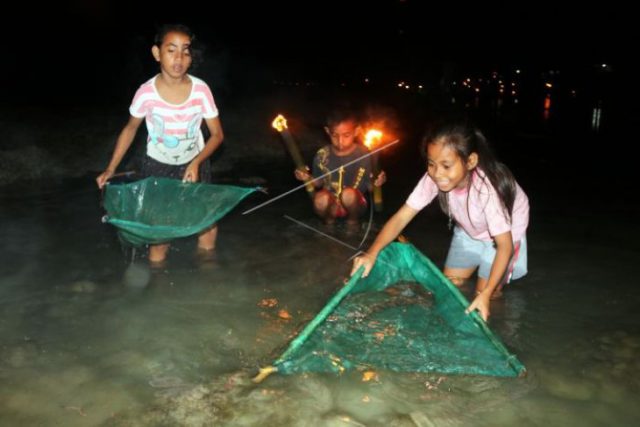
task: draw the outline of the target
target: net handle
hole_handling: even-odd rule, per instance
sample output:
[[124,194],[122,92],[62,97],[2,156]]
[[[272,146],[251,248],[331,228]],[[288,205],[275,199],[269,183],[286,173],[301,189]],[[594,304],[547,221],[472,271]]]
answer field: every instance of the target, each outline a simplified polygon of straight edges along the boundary
[[311,333],[321,324],[340,302],[344,299],[346,295],[350,293],[360,279],[364,271],[364,266],[361,266],[349,280],[331,299],[325,306],[290,343],[287,349],[275,362],[276,366],[284,361],[306,341]]
[[[482,318],[476,310],[468,314],[489,339],[499,352],[500,352],[506,357],[509,364],[520,377],[525,376],[526,374],[526,369],[522,363],[513,355],[495,335],[488,326],[486,322]],[[454,296],[464,311],[470,304],[469,302],[456,286],[452,284],[449,278],[448,278],[427,258],[424,255],[420,254],[421,258],[432,267],[432,269],[437,276],[447,285]]]

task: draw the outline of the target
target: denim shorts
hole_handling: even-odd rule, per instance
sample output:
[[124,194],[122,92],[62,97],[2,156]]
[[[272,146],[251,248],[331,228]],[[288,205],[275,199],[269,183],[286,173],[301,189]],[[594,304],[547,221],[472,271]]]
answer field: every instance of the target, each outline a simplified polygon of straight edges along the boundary
[[[453,236],[445,264],[447,268],[463,269],[474,268],[478,267],[478,276],[485,279],[488,279],[496,253],[493,241],[485,241],[473,239],[461,227],[455,226]],[[511,280],[520,278],[527,274],[527,242],[525,236],[519,241],[514,243],[514,254],[509,264],[505,277],[502,282],[507,283]]]

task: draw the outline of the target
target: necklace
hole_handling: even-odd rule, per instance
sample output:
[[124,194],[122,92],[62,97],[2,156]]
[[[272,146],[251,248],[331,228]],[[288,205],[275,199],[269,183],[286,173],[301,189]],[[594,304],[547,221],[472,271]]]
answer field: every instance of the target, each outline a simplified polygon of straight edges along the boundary
[[447,192],[446,197],[447,208],[448,222],[448,229],[452,231],[453,223],[450,207],[449,195]]

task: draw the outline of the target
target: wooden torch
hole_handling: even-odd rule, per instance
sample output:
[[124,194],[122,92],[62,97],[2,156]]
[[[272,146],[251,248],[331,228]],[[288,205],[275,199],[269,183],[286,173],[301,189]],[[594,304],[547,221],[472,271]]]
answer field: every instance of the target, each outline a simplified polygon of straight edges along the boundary
[[[276,129],[281,135],[288,151],[295,165],[296,169],[305,170],[306,166],[299,149],[287,126],[287,121],[283,115],[279,115],[272,121],[272,127]],[[313,197],[315,189],[314,185],[311,179],[306,181],[305,186],[306,190],[310,197]]]
[[[371,129],[365,134],[364,143],[370,150],[377,148],[376,146],[379,145],[382,138],[382,132],[375,129]],[[383,204],[382,187],[373,185],[373,199],[374,207],[376,212],[381,212],[383,208]],[[379,158],[379,152],[377,152],[372,154],[372,180],[375,181],[380,173]]]

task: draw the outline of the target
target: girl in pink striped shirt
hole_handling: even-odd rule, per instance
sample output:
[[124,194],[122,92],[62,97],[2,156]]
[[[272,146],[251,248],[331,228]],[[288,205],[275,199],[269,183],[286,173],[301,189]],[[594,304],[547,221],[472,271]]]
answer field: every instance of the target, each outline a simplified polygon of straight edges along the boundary
[[433,129],[424,139],[427,158],[427,171],[405,203],[387,222],[368,251],[354,260],[352,275],[361,266],[365,267],[364,276],[368,275],[376,260],[378,253],[388,244],[395,239],[418,212],[437,197],[443,210],[449,216],[450,226],[455,221],[454,233],[443,273],[459,286],[477,271],[476,296],[468,308],[467,313],[477,309],[484,320],[488,319],[490,312],[490,300],[499,297],[504,284],[527,274],[527,257],[526,234],[529,218],[529,203],[526,195],[517,183],[508,168],[494,157],[483,134],[468,123],[459,123],[445,123]]
[[[139,127],[144,120],[148,131],[146,155],[143,160],[142,175],[175,178],[190,182],[210,180],[210,169],[207,160],[223,141],[223,133],[216,106],[208,85],[203,81],[187,73],[192,63],[192,42],[194,37],[190,29],[183,25],[164,25],[156,36],[152,51],[153,56],[160,66],[160,73],[139,87],[129,108],[130,118],[120,133],[111,159],[105,171],[96,178],[98,187],[102,188],[113,175],[133,141]],[[212,254],[216,244],[217,226],[215,225],[199,234],[198,246],[199,252]],[[169,243],[150,246],[149,259],[152,265],[160,265],[164,262],[169,247]],[[205,141],[200,128],[204,120],[211,136]]]

